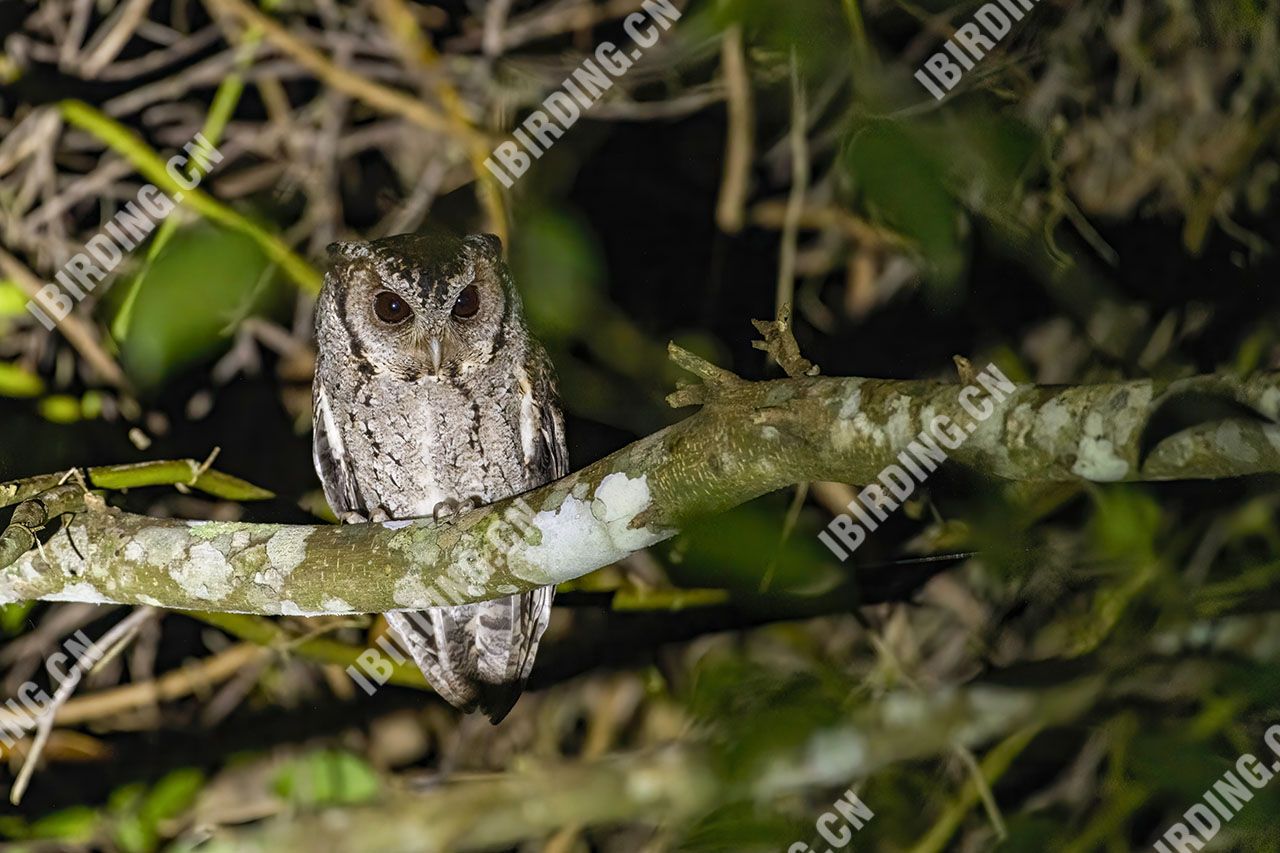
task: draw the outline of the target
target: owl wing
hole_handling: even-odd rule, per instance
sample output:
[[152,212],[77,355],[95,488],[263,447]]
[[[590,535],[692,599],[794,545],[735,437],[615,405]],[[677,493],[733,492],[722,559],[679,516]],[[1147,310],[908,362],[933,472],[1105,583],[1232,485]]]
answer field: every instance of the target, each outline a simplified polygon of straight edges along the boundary
[[[483,688],[479,703],[494,722],[501,720],[519,698],[533,666],[542,636],[548,624],[556,587],[550,585],[490,603],[477,633],[478,647],[483,650],[478,661]],[[549,360],[540,347],[535,347],[529,371],[529,389],[521,406],[521,434],[532,434],[532,453],[524,447],[526,468],[531,472],[531,481],[541,484],[561,478],[570,472],[563,417],[559,404],[554,372]]]
[[[433,608],[417,613],[386,613],[387,620],[432,686],[454,706],[468,712],[480,707],[495,724],[505,717],[521,695],[549,620],[555,588],[548,586],[482,603]],[[564,476],[569,472],[563,417],[558,404],[553,371],[545,355],[537,350],[528,369],[517,376],[521,392],[519,426],[524,463],[531,488]]]
[[313,463],[327,500],[333,510],[340,518],[346,513],[355,512],[363,514],[366,509],[361,498],[347,456],[345,445],[325,389],[317,378],[313,391]]
[[539,641],[548,623],[555,589],[552,585],[527,592],[473,604],[432,608],[419,612],[390,612],[383,615],[434,689],[454,706],[467,713],[479,708],[496,724],[506,716],[521,695],[535,659]]
[[[526,447],[526,467],[536,471],[545,469],[547,473],[542,482],[549,482],[565,476],[570,472],[563,417],[559,404],[554,371],[546,355],[539,349],[535,354],[528,374],[531,391],[528,395],[531,399],[528,430],[534,437],[532,455]],[[527,430],[523,421],[526,410],[522,400],[522,437]]]

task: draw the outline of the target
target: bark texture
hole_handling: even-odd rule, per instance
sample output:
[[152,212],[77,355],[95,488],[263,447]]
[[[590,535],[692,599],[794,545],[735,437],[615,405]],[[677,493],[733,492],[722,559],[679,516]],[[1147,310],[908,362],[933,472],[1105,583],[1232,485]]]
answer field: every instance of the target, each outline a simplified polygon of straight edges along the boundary
[[[80,487],[84,500],[70,501],[56,477],[0,485],[0,504],[25,501],[0,543],[0,601],[41,600],[126,603],[206,611],[304,615],[381,612],[489,599],[573,579],[671,536],[689,521],[709,517],[781,487],[813,479],[868,484],[941,416],[964,432],[963,441],[947,452],[950,463],[1015,481],[1120,481],[1219,478],[1280,471],[1280,374],[1268,373],[1245,379],[1210,375],[1165,383],[1149,380],[1069,387],[1018,385],[990,396],[962,398],[962,385],[936,382],[807,377],[750,383],[675,349],[672,357],[704,380],[672,394],[673,405],[701,404],[696,414],[562,479],[522,496],[465,514],[447,525],[421,520],[338,526],[282,525],[160,519],[119,512]],[[35,528],[61,513],[66,521],[40,545]],[[978,420],[973,409],[991,404],[989,417]]]

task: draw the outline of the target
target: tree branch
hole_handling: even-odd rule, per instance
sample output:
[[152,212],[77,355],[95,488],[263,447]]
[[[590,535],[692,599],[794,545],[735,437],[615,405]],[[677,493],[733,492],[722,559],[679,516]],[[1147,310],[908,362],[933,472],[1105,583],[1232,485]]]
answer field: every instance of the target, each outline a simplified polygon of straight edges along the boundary
[[370,805],[306,814],[219,833],[200,849],[206,853],[229,851],[295,851],[312,849],[316,837],[328,838],[336,849],[374,849],[382,851],[440,851],[491,850],[542,837],[566,825],[594,825],[630,822],[675,822],[694,818],[726,803],[769,800],[822,786],[845,786],[890,764],[927,757],[954,749],[957,744],[976,745],[1013,728],[1069,722],[1088,712],[1103,690],[1101,678],[1064,683],[1042,691],[981,685],[923,696],[905,692],[891,694],[873,706],[857,710],[848,724],[825,728],[769,752],[747,772],[703,744],[693,743],[575,763],[533,763],[514,772],[449,781],[423,792],[388,791]]
[[[1140,481],[1227,477],[1280,471],[1280,372],[1245,378],[1205,376],[1164,383],[1146,380],[1073,387],[1015,386],[979,424],[962,403],[961,386],[936,382],[807,377],[748,383],[681,350],[676,359],[706,382],[677,391],[678,403],[702,402],[702,410],[553,484],[466,514],[444,526],[427,519],[340,526],[299,526],[160,519],[120,512],[92,499],[44,543],[0,571],[0,601],[41,600],[126,603],[205,611],[306,615],[379,612],[478,601],[576,578],[667,538],[694,520],[716,515],[765,493],[805,480],[868,483],[940,415],[972,430],[960,446],[947,452],[953,463],[997,477],[1026,481]],[[5,483],[0,495],[21,490]]]

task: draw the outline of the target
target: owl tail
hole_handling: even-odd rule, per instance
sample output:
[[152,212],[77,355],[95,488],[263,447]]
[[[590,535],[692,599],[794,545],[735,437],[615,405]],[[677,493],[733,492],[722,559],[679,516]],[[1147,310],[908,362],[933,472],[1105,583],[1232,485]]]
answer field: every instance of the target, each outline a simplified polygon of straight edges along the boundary
[[554,587],[549,586],[525,593],[480,603],[428,609],[420,612],[394,612],[385,614],[389,625],[437,693],[465,713],[481,709],[495,725],[507,715],[522,693],[550,616]]

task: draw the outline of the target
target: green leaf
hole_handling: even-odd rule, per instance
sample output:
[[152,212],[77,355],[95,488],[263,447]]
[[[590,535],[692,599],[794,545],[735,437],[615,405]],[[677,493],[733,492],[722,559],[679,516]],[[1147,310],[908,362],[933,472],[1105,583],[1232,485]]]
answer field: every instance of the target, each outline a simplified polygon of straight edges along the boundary
[[1134,779],[1153,791],[1168,795],[1173,800],[1190,804],[1200,799],[1202,792],[1234,765],[1235,758],[1230,749],[1194,738],[1184,729],[1164,729],[1137,733],[1131,746],[1129,763],[1127,769]]
[[377,795],[381,786],[376,771],[359,757],[349,752],[321,750],[294,759],[283,768],[275,779],[274,788],[279,795],[299,805],[314,806],[354,804],[368,801]]
[[774,593],[817,594],[830,590],[843,580],[843,574],[833,567],[833,556],[819,542],[814,531],[798,526],[786,541],[782,541],[785,507],[776,499],[766,498],[729,511],[719,516],[689,525],[673,544],[675,558],[668,570],[673,582],[682,589],[715,588],[753,593],[760,592],[766,575],[770,576],[767,591]]
[[42,417],[54,423],[63,424],[74,423],[82,419],[82,412],[79,399],[62,393],[45,397],[39,401],[38,409]]
[[45,386],[43,380],[38,376],[19,365],[9,362],[0,362],[0,396],[20,398],[36,397],[45,392]]
[[20,289],[16,283],[10,280],[0,280],[0,317],[20,317],[26,311],[27,295]]
[[1039,137],[1028,126],[1013,118],[974,106],[947,122],[925,126],[933,150],[948,164],[953,194],[968,200],[971,207],[986,212],[997,211],[1004,216],[1017,216],[1018,187],[1036,161],[1040,147]]
[[1008,836],[999,848],[1004,853],[1042,853],[1045,849],[1045,838],[1065,838],[1067,830],[1062,823],[1040,815],[1017,814],[1008,818],[1007,825]]
[[204,784],[205,777],[203,772],[195,768],[183,768],[170,772],[154,785],[142,804],[140,812],[145,819],[156,825],[163,821],[169,820],[182,814],[193,805]]
[[931,296],[946,302],[959,297],[959,285],[967,272],[970,247],[966,232],[970,213],[1003,223],[1020,222],[1021,185],[1033,172],[1040,150],[1040,141],[1033,129],[1013,118],[985,109],[980,102],[961,113],[903,120],[875,119],[856,122],[845,151],[844,164],[860,202],[874,218],[912,239],[932,271],[925,284]]
[[1092,493],[1098,509],[1090,524],[1098,548],[1107,557],[1143,563],[1154,561],[1156,552],[1156,540],[1160,529],[1162,517],[1160,506],[1150,494],[1138,488],[1127,486],[1111,486],[1097,489]]
[[580,218],[566,211],[549,208],[538,208],[523,219],[518,238],[512,243],[510,265],[515,281],[519,282],[530,327],[540,338],[562,339],[583,331],[596,311],[605,274],[601,254],[594,237]]
[[26,831],[29,838],[50,839],[76,843],[86,843],[94,837],[99,820],[99,812],[86,806],[73,806],[43,817],[31,823]]
[[0,607],[0,629],[6,634],[12,636],[18,634],[24,628],[27,617],[35,605],[35,601],[23,601],[6,604]]
[[116,821],[113,828],[112,836],[119,848],[127,853],[150,853],[157,848],[159,841],[156,831],[137,815],[125,815]]
[[108,800],[108,806],[112,819],[112,836],[118,847],[128,853],[150,853],[158,849],[162,835],[161,824],[179,816],[192,806],[204,783],[204,775],[199,769],[183,768],[168,773],[149,789],[141,783],[127,784],[113,791]]
[[145,791],[145,785],[140,782],[131,782],[123,785],[113,790],[108,798],[108,809],[113,813],[119,814],[133,810],[141,799]]
[[83,418],[87,420],[91,420],[99,418],[102,413],[104,396],[101,392],[92,390],[86,392],[81,398],[81,413]]
[[930,281],[935,296],[954,297],[960,280],[967,267],[967,248],[960,240],[961,208],[947,186],[947,165],[913,129],[893,121],[873,121],[854,133],[846,150],[845,165],[866,206],[878,220],[913,239],[933,271]]
[[805,76],[814,79],[827,79],[834,71],[831,66],[846,61],[850,54],[850,27],[839,2],[827,0],[789,0],[785,3],[774,0],[732,0],[715,4],[717,18],[723,27],[735,22],[742,24],[753,47],[763,56],[785,57],[794,50]]
[[833,728],[846,721],[851,692],[849,682],[842,676],[815,664],[808,672],[766,668],[758,662],[741,659],[706,661],[698,669],[688,701],[691,712],[708,728],[715,756],[730,777],[745,780],[758,777],[779,754],[798,748],[820,730]]
[[[225,351],[239,322],[249,315],[267,310],[280,295],[275,269],[258,244],[244,234],[204,223],[179,230],[143,273],[146,279],[140,288],[120,288],[119,294],[130,293],[129,321],[120,345],[122,366],[140,388],[153,389],[192,363]],[[119,295],[109,307],[118,314],[126,306]]]
[[232,501],[247,501],[266,500],[275,497],[274,493],[239,478],[214,470],[207,470],[194,482],[194,488],[221,499]]
[[815,829],[811,820],[807,825],[802,821],[785,817],[772,811],[764,804],[753,802],[739,802],[724,806],[702,817],[687,830],[678,849],[687,853],[740,853],[754,850],[771,851],[786,850],[791,843],[812,835]]

